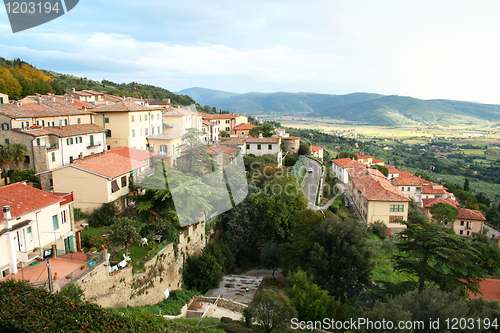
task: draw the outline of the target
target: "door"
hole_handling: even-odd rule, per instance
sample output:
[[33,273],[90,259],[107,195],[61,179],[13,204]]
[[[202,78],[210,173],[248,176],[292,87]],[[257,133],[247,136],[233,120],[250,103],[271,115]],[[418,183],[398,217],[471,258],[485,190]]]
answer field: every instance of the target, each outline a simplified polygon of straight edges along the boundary
[[64,239],[65,252],[66,254],[70,252],[73,248],[73,236],[71,236]]
[[21,230],[17,231],[17,236],[19,248],[19,251],[24,252],[26,251],[26,247],[24,234],[24,230]]

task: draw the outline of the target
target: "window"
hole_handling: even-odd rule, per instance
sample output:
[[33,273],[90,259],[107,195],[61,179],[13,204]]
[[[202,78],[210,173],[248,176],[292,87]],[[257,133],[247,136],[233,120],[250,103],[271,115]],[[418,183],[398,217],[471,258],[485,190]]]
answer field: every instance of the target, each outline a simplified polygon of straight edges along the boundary
[[64,125],[68,125],[68,120],[66,119],[64,119]]
[[45,125],[45,123],[43,119],[42,121],[42,127],[46,126]]
[[59,229],[58,220],[58,215],[54,215],[52,216],[53,226],[53,230],[57,230]]
[[258,144],[257,147],[258,150],[261,150],[261,144]]
[[131,122],[135,122],[135,116],[133,115],[131,115]]
[[9,139],[5,139],[5,144],[10,144],[10,140]]
[[247,150],[251,149],[250,148],[250,144],[247,144],[246,147]]
[[61,224],[66,224],[67,222],[66,210],[62,210],[64,211],[61,211]]
[[397,219],[398,220],[402,220],[403,218],[403,216],[389,216],[389,223],[395,223]]
[[132,137],[135,137],[135,130],[132,130]]
[[27,155],[25,157],[24,163],[25,163],[29,164],[30,162],[30,157],[31,156]]
[[403,212],[404,210],[404,205],[390,205],[390,212]]
[[121,184],[122,188],[126,187],[127,185],[127,180],[126,176],[122,176],[121,179]]
[[160,134],[161,134],[159,125],[157,128],[157,133]]
[[154,127],[151,127],[151,134],[154,135]]
[[113,193],[119,191],[119,187],[116,180],[113,180],[111,183],[111,193]]
[[55,162],[55,152],[52,152],[51,155],[51,161],[54,162]]
[[230,127],[226,127],[226,131],[230,131]]
[[142,121],[142,117],[140,114],[138,117],[139,122]]
[[79,137],[79,143],[82,143],[83,142],[83,138],[81,137]]
[[9,123],[2,123],[2,130],[9,130],[10,126]]
[[[77,118],[77,124],[81,124],[81,118]],[[109,118],[107,119],[109,120]],[[109,122],[110,121],[108,121],[108,122]]]
[[74,159],[73,156],[69,156],[69,160],[71,164],[72,163]]
[[228,124],[230,123],[230,120],[225,120],[225,123]]
[[168,146],[166,145],[162,145],[164,144],[160,145],[160,152],[167,153],[168,151]]
[[106,133],[106,137],[111,137],[111,130],[107,130]]
[[[109,117],[105,117],[104,120],[105,123],[109,123]],[[133,121],[133,120],[132,119],[132,121]]]
[[147,129],[146,127],[144,131],[146,137],[148,134],[148,128]]
[[148,120],[148,116],[146,114],[144,118],[146,118],[143,120],[147,121]]
[[2,271],[2,277],[5,277],[10,274],[10,269],[8,268]]
[[460,230],[460,235],[463,235],[463,230]]
[[467,235],[469,236],[470,235],[470,231],[467,231]]
[[74,139],[72,138],[70,138],[70,144],[73,144],[74,143]]
[[90,146],[94,146],[94,136],[92,135],[89,136],[90,140]]
[[32,242],[32,229],[30,225],[28,228],[27,226],[27,232],[26,230],[27,236],[27,240],[28,242]]
[[157,120],[161,119],[160,118],[160,114],[158,112],[157,116]]
[[466,225],[465,224],[464,221],[461,221],[460,224],[462,226]]
[[407,191],[410,191],[410,187],[409,188],[408,186]]
[[68,137],[67,140],[67,145],[70,145],[70,141]]
[[270,143],[268,146],[268,150],[272,150],[272,146]]

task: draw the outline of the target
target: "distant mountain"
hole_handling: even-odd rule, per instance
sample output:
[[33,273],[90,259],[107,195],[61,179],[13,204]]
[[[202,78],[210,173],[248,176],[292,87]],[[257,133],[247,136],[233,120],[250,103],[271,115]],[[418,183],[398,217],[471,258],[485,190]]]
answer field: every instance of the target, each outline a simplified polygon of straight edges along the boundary
[[307,93],[288,93],[284,92],[270,93],[251,93],[239,94],[201,88],[189,88],[178,93],[191,96],[198,103],[202,105],[208,104],[222,110],[249,115],[301,116],[338,119],[371,125],[389,126],[396,125],[430,125],[475,124],[487,121],[500,122],[500,105],[494,105],[448,100],[427,100],[393,95],[389,96],[366,93],[355,93],[344,95],[338,95]]

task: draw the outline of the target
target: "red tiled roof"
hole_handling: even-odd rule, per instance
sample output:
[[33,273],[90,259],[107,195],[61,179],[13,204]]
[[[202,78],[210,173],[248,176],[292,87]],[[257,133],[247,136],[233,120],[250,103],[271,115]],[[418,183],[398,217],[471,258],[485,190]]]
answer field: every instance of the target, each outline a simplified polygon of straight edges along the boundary
[[399,176],[399,178],[412,177],[414,177],[410,172],[406,171],[400,171]]
[[75,125],[70,125],[58,127],[50,127],[36,128],[28,130],[14,129],[14,130],[31,135],[35,137],[47,135],[54,135],[60,137],[67,137],[79,135],[107,132],[105,131],[107,130],[94,124],[73,124]]
[[219,145],[215,146],[211,146],[207,147],[207,149],[211,154],[216,155],[223,153],[230,155],[231,155],[238,151],[238,149],[222,145]]
[[438,203],[445,203],[458,208],[459,206],[459,204],[457,202],[450,199],[438,198],[424,198],[426,199],[422,199],[422,201],[424,208],[428,208]]
[[386,166],[390,174],[394,174],[399,173],[399,170],[393,166]]
[[128,147],[118,147],[106,151],[106,154],[111,153],[116,154],[139,161],[143,161],[148,159],[151,158],[157,154],[152,153],[142,150],[140,150]]
[[234,119],[241,116],[243,115],[233,114],[235,113],[229,114],[210,114],[199,112],[203,119],[215,120],[216,119]]
[[362,164],[362,163],[352,159],[348,158],[341,158],[339,159],[333,159],[332,162],[338,165],[342,168],[344,169],[351,168],[366,168],[366,165]]
[[377,163],[385,163],[385,161],[373,158],[372,161],[372,163],[376,164]]
[[366,199],[370,201],[386,201],[409,202],[410,200],[403,192],[389,182],[379,170],[375,169],[352,169],[348,171],[350,179],[359,191],[361,191]]
[[[12,105],[8,104],[0,104],[0,113],[12,119],[21,118],[46,117],[55,117],[73,115],[87,115],[94,114],[91,112],[74,108],[75,109],[67,108],[53,109],[37,104],[23,104],[23,106]],[[29,105],[31,107],[24,107]]]
[[480,211],[463,208],[457,208],[459,209],[459,213],[457,217],[457,220],[471,220],[486,221],[485,217],[483,215]]
[[443,189],[445,188],[436,188],[438,189],[431,187],[433,186],[427,185],[423,185],[422,188],[422,194],[443,194],[447,192]]
[[244,145],[246,141],[246,139],[245,137],[241,137],[237,136],[239,137],[221,137],[220,139],[221,143],[225,144],[226,145]]
[[244,123],[243,123],[241,124],[240,124],[233,128],[235,130],[249,130],[255,127],[256,127],[256,125]]
[[246,139],[246,143],[266,143],[273,144],[280,143],[280,138],[276,137],[262,137],[264,138],[256,137],[247,137]]
[[481,294],[479,294],[471,293],[469,297],[470,299],[479,298],[481,297],[486,300],[491,301],[500,301],[500,280],[498,279],[487,279],[489,278],[485,279],[479,283],[479,290]]
[[147,165],[145,163],[114,153],[107,153],[98,156],[85,158],[85,159],[74,162],[66,167],[73,167],[92,172],[105,177],[114,178],[121,176]]
[[[11,214],[11,218],[16,218],[29,213],[51,205],[57,203],[62,202],[64,199],[58,196],[35,188],[24,184],[20,182],[12,184],[0,187],[0,206],[10,206]],[[0,214],[0,223],[7,221]]]
[[414,176],[406,176],[401,177],[401,172],[399,177],[395,177],[394,180],[397,186],[421,186],[425,184],[426,184],[430,183],[418,177]]
[[321,150],[324,150],[324,148],[316,146],[311,145],[310,147],[310,151],[311,153],[318,152]]
[[93,109],[91,109],[95,112],[125,112],[146,111],[152,111],[155,109],[150,107],[140,105],[136,103],[127,101],[122,101],[120,102],[119,102],[107,105],[100,106]]
[[372,158],[373,160],[373,157],[368,155],[360,154],[356,154],[358,158],[358,160],[363,159],[368,159]]

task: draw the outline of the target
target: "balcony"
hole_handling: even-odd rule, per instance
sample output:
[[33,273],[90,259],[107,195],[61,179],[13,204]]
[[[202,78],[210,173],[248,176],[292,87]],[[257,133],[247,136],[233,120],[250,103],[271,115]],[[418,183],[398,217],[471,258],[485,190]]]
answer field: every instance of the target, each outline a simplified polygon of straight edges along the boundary
[[46,147],[48,152],[53,151],[58,149],[59,147],[57,143],[53,143],[51,144],[47,144]]
[[93,148],[101,146],[101,142],[96,142],[92,145],[87,146],[87,149]]

